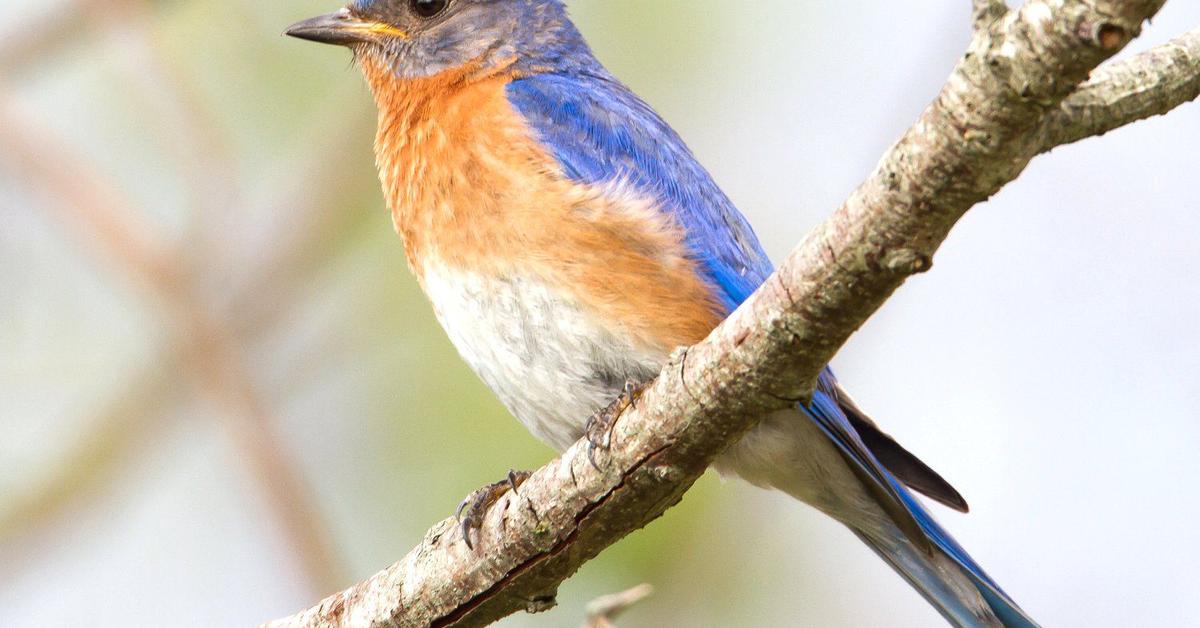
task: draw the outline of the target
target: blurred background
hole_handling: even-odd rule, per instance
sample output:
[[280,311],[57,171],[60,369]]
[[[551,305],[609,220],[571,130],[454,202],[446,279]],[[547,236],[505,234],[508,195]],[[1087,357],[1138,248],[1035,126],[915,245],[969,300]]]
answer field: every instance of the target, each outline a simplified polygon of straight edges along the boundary
[[[0,626],[245,626],[295,611],[396,561],[470,491],[514,468],[537,468],[553,455],[520,427],[456,357],[409,273],[379,192],[371,154],[374,106],[346,51],[280,37],[291,22],[337,7],[318,1],[0,0]],[[1199,107],[1194,106],[1037,158],[1024,176],[965,218],[936,259],[934,272],[912,279],[848,345],[835,363],[843,382],[884,427],[956,484],[973,506],[968,517],[940,509],[939,518],[1024,607],[1047,626],[1168,626],[1200,623],[1193,600],[1199,559],[1200,478],[1200,330]],[[673,123],[753,223],[776,260],[840,203],[936,92],[969,38],[969,2],[575,0],[568,3],[599,57]],[[578,626],[587,600],[647,581],[658,591],[620,618],[621,626],[939,626],[938,616],[851,534],[796,502],[709,475],[668,515],[591,562],[562,588],[555,611],[503,621],[509,627]],[[1200,5],[1174,0],[1131,49],[1141,50],[1200,24]]]

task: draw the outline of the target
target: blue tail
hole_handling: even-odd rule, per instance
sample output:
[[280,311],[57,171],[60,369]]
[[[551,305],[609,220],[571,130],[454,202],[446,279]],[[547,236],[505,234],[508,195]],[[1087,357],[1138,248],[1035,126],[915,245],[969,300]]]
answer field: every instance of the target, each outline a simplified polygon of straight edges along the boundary
[[[912,544],[897,530],[890,541],[880,541],[857,530],[857,535],[907,581],[953,625],[962,627],[991,626],[1003,626],[1007,628],[1037,628],[1038,624],[1030,618],[933,518],[911,493],[896,484],[910,511],[931,543],[931,550],[927,551]],[[980,601],[987,606],[981,609]]]
[[[881,529],[878,522],[855,521],[855,517],[839,517],[869,546],[913,586],[952,624],[965,627],[1002,626],[1009,628],[1037,627],[1035,623],[933,518],[918,500],[876,456],[866,444],[846,414],[847,402],[831,371],[826,369],[822,374],[811,402],[803,409],[839,449],[851,468],[891,520]],[[937,494],[953,493],[946,501],[953,505],[958,494],[947,484]],[[864,414],[859,420],[873,427]],[[854,413],[860,412],[850,401],[848,405]],[[937,482],[945,482],[930,470]],[[929,483],[916,483],[925,486],[928,492]]]

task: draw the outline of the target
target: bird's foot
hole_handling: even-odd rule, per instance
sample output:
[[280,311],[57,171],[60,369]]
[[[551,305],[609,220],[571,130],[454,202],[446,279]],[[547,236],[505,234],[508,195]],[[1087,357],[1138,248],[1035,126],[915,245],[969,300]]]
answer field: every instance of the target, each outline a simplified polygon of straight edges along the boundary
[[589,419],[585,427],[585,436],[588,441],[587,453],[589,461],[598,471],[599,467],[595,461],[594,454],[597,449],[608,450],[611,445],[612,432],[618,417],[629,407],[635,407],[647,384],[627,379],[620,395],[606,407],[593,414]]
[[463,540],[469,549],[474,549],[470,536],[472,531],[478,533],[488,509],[507,492],[517,493],[519,487],[532,474],[527,471],[510,471],[505,479],[485,486],[471,493],[461,502],[456,511],[456,517],[459,522]]

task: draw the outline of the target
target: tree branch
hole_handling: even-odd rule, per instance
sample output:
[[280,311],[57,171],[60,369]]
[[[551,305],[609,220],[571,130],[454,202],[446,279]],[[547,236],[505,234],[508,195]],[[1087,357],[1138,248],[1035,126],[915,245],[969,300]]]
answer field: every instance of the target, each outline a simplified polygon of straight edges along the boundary
[[1200,29],[1195,29],[1170,42],[1120,62],[1101,67],[1054,111],[1047,115],[1043,124],[1043,150],[1097,136],[1135,121],[1163,114],[1200,96]]
[[974,28],[977,30],[985,30],[995,21],[1005,16],[1008,12],[1007,4],[1005,0],[972,0],[972,15]]
[[441,522],[427,533],[421,544],[395,565],[295,616],[273,622],[269,626],[477,626],[520,610],[543,610],[552,605],[558,585],[606,547],[654,519],[676,502],[719,453],[755,425],[757,418],[810,394],[817,374],[846,340],[910,275],[929,269],[934,251],[965,212],[1015,178],[1045,146],[1042,137],[1046,121],[1096,66],[1125,46],[1163,1],[1035,0],[980,29],[937,98],[883,158],[873,173],[825,223],[809,234],[766,283],[703,342],[677,351],[635,408],[625,411],[614,429],[612,448],[595,470],[580,442],[531,476],[516,494],[507,494],[489,511],[473,552],[462,543],[453,518]]
[[653,586],[644,583],[625,591],[608,595],[595,599],[586,606],[587,617],[582,628],[614,628],[613,620],[616,616],[653,593]]

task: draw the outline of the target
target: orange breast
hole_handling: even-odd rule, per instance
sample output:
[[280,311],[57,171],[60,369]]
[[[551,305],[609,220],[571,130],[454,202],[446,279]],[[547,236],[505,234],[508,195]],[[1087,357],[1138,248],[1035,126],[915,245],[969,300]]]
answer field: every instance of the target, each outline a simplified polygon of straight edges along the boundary
[[483,72],[472,66],[424,79],[400,81],[387,70],[364,60],[363,68],[380,108],[376,152],[381,181],[397,230],[404,239],[410,264],[419,279],[428,262],[492,276],[518,275],[532,277],[568,297],[642,347],[663,351],[700,341],[725,315],[714,291],[686,250],[681,228],[650,201],[618,186],[584,186],[567,180],[553,157],[537,142],[530,128],[505,98],[505,85],[513,78],[506,70]]

